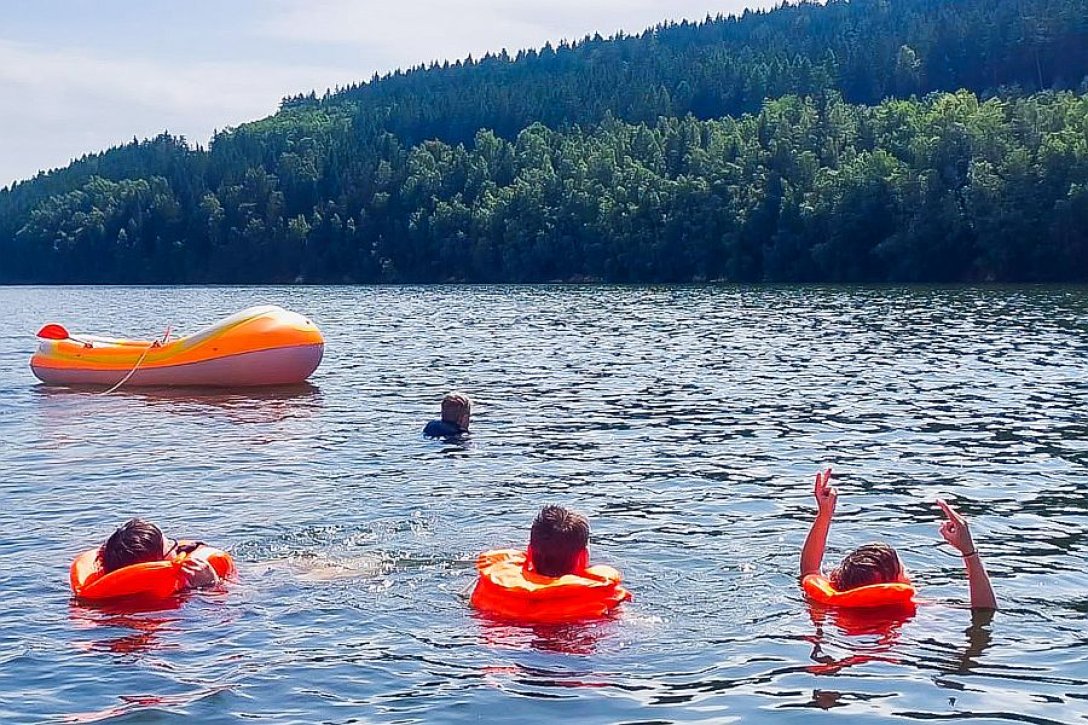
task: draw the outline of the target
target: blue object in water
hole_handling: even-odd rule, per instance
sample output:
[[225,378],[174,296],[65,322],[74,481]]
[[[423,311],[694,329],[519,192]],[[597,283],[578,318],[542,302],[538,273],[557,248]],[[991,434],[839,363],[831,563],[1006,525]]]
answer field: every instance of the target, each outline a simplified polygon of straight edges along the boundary
[[432,438],[449,438],[459,436],[467,432],[456,424],[442,420],[436,419],[429,422],[423,429],[423,435]]

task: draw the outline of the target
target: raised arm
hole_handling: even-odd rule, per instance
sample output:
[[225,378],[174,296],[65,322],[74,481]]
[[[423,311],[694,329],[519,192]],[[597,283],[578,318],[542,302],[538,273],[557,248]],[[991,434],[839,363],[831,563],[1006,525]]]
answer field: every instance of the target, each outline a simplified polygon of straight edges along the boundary
[[816,518],[805,541],[801,554],[800,565],[800,574],[802,578],[810,574],[820,574],[827,537],[836,506],[838,492],[830,483],[832,473],[830,467],[823,472],[816,474],[814,493],[818,509]]
[[976,609],[997,609],[996,598],[991,583],[971,534],[967,520],[942,500],[938,499],[937,502],[948,519],[940,525],[940,533],[947,542],[959,551],[964,561],[969,585],[971,608]]

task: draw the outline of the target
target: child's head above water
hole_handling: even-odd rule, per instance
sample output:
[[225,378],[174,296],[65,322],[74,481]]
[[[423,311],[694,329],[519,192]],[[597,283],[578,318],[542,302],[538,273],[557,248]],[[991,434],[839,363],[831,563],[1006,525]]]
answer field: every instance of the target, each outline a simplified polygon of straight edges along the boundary
[[529,549],[534,570],[543,576],[557,577],[575,572],[586,567],[588,563],[588,554],[589,524],[584,516],[560,506],[550,505],[544,507],[539,513],[533,523],[530,536]]
[[872,543],[860,547],[846,556],[838,567],[831,572],[828,578],[834,588],[840,592],[868,585],[902,581],[904,577],[901,563],[895,549],[885,543]]
[[444,397],[441,403],[441,419],[446,422],[454,424],[463,430],[467,430],[469,426],[471,413],[471,400],[464,394],[457,392],[451,392]]
[[[870,544],[853,551],[826,578],[826,584],[839,593],[873,584],[909,583],[904,569],[895,550],[886,544]],[[829,468],[816,474],[813,492],[817,506],[817,513],[801,551],[799,572],[807,594],[810,590],[808,583],[812,576],[817,601],[824,598],[819,584],[828,534],[837,505],[838,491],[831,483],[833,470]],[[971,606],[975,609],[996,609],[997,600],[971,534],[968,521],[947,503],[938,498],[937,503],[947,518],[940,526],[940,535],[958,551],[963,558],[970,586]]]
[[125,523],[114,532],[101,547],[99,556],[104,570],[108,572],[134,564],[160,560],[164,559],[164,537],[160,529],[153,524],[138,518],[134,518]]

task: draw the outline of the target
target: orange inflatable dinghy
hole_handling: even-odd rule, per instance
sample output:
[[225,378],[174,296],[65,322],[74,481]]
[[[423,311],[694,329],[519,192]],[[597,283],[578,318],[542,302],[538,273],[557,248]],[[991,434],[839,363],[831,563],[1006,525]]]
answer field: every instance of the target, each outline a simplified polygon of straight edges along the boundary
[[622,576],[616,569],[603,565],[588,567],[579,574],[570,574],[559,577],[542,576],[526,568],[526,554],[521,551],[507,549],[485,552],[479,556],[476,566],[479,576],[470,604],[475,608],[493,616],[525,623],[556,623],[601,617],[631,598],[631,594],[621,586]]
[[[168,560],[148,562],[126,566],[108,573],[102,571],[99,556],[99,547],[81,553],[73,562],[70,569],[70,584],[76,597],[88,600],[100,600],[124,597],[138,597],[160,599],[167,598],[180,591],[185,584],[181,574],[181,564],[189,555],[183,554]],[[233,560],[227,552],[215,548],[204,556],[222,579],[234,572]]]
[[70,336],[64,328],[54,324],[47,325],[38,333],[42,339],[31,361],[32,372],[44,383],[57,385],[117,385],[122,381],[129,386],[253,386],[282,385],[302,382],[316,369],[322,359],[324,342],[322,334],[312,322],[300,315],[275,306],[258,306],[242,311],[194,334],[165,342],[125,340],[84,335]]
[[913,598],[916,593],[914,586],[908,582],[895,582],[862,586],[844,591],[835,590],[827,578],[818,574],[809,574],[802,579],[802,587],[805,594],[810,600],[823,605],[851,608],[904,607],[913,605]]

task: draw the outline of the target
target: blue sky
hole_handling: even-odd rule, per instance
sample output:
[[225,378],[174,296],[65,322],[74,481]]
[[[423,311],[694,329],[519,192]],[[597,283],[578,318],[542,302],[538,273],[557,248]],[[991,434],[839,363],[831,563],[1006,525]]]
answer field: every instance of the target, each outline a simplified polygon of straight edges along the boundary
[[0,187],[69,162],[73,157],[167,130],[203,145],[215,131],[274,113],[281,97],[368,79],[372,74],[436,59],[454,59],[506,48],[511,51],[594,33],[635,32],[666,19],[700,19],[710,13],[739,13],[746,7],[772,7],[778,0],[403,0],[396,2],[361,0],[53,0],[0,0]]

